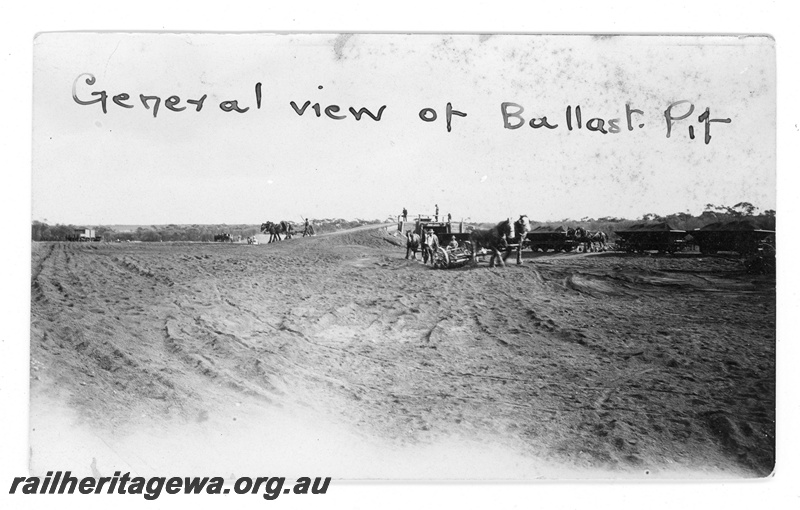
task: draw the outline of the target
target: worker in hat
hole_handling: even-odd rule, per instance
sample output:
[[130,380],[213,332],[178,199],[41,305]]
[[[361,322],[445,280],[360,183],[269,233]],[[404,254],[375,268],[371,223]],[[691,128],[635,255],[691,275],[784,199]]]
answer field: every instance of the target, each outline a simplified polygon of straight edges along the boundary
[[459,246],[458,242],[455,236],[451,236],[447,248],[450,250],[454,250],[458,248]]
[[428,229],[426,232],[425,241],[426,247],[431,264],[433,264],[433,255],[439,247],[439,242],[438,238],[432,229]]

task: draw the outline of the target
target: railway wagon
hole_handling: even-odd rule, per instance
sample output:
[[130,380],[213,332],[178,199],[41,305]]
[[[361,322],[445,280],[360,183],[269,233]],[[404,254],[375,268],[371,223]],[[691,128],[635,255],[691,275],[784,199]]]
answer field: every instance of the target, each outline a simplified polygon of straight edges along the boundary
[[633,225],[624,230],[615,231],[617,237],[616,244],[617,250],[624,251],[631,253],[656,250],[660,253],[673,253],[680,250],[685,246],[687,233],[685,230],[676,229],[665,222],[659,223],[642,223]]
[[556,227],[540,226],[527,233],[523,246],[528,247],[535,252],[540,250],[544,252],[551,250],[556,252],[561,251],[572,251],[578,244],[574,237],[569,237],[567,232],[562,226]]
[[724,222],[713,223],[691,231],[689,233],[702,254],[712,254],[722,251],[736,252],[742,255],[749,255],[756,254],[761,243],[774,244],[775,230],[769,230],[759,229],[754,225],[746,221]]

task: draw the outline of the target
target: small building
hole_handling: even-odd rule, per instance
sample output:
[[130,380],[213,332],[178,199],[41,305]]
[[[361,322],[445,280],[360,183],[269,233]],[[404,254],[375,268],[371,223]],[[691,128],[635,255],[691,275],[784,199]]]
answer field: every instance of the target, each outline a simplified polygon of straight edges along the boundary
[[80,228],[82,229],[75,229],[76,236],[80,239],[93,240],[96,236],[96,229]]
[[89,242],[95,241],[99,241],[100,239],[96,234],[96,230],[88,228],[77,228],[73,230],[73,234],[67,238],[68,241]]

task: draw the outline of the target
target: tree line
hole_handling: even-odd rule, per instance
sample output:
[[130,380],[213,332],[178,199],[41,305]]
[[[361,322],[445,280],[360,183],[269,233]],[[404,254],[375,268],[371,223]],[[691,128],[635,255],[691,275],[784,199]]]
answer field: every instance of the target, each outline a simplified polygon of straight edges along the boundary
[[[174,224],[162,225],[139,226],[134,229],[124,229],[116,230],[111,226],[99,226],[64,224],[50,225],[43,221],[32,221],[32,241],[66,241],[69,237],[75,236],[75,229],[94,228],[96,236],[107,242],[213,242],[215,235],[228,233],[235,240],[241,236],[241,239],[260,234],[260,224],[204,224],[180,225]],[[310,220],[314,227],[316,233],[323,233],[351,228],[374,223],[382,223],[378,220],[366,220],[323,219],[319,220]],[[292,222],[297,234],[301,234],[303,229],[302,222]]]
[[748,202],[741,202],[731,206],[707,204],[704,211],[699,215],[693,215],[687,212],[681,212],[664,215],[653,213],[647,213],[636,219],[629,219],[609,216],[597,218],[585,217],[578,220],[567,218],[560,221],[537,221],[531,218],[531,227],[536,228],[540,226],[556,227],[561,226],[567,228],[580,226],[591,231],[601,231],[611,234],[616,231],[623,231],[636,224],[647,223],[666,223],[674,229],[690,231],[715,223],[727,223],[735,221],[746,221],[758,229],[769,230],[775,230],[776,218],[775,210],[760,210]]

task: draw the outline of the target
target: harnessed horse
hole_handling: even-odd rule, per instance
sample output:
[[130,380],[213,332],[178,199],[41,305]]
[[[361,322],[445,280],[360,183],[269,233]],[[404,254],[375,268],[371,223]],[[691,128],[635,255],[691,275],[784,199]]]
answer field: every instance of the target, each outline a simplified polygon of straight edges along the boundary
[[294,232],[293,226],[288,222],[286,220],[275,223],[268,221],[261,225],[261,232],[271,234],[268,243],[283,240],[279,235],[283,234],[285,239],[292,239]]
[[286,221],[282,221],[279,223],[281,231],[285,236],[285,239],[292,239],[295,232],[292,224]]
[[406,257],[404,258],[408,259],[410,254],[412,255],[411,260],[416,260],[416,254],[420,249],[421,239],[419,234],[414,233],[413,234],[411,230],[407,230],[406,233],[407,242],[406,244],[407,248]]
[[261,233],[268,233],[270,236],[268,243],[280,240],[278,233],[279,226],[271,221],[267,221],[261,225]]
[[577,227],[574,233],[575,239],[578,244],[578,248],[583,248],[582,251],[584,252],[588,252],[592,250],[592,240],[587,230],[582,227]]
[[592,243],[592,251],[604,252],[607,248],[608,236],[605,232],[601,231],[597,231],[590,234],[590,238]]
[[[516,264],[521,266],[522,262],[521,257],[524,242],[526,238],[527,234],[531,230],[529,218],[525,215],[521,215],[519,219],[513,223],[513,228],[514,226],[513,235],[514,243],[517,244],[516,253]],[[505,253],[504,261],[510,254],[510,250]]]
[[513,231],[513,227],[510,219],[506,219],[488,230],[473,230],[470,234],[469,240],[472,246],[472,263],[477,265],[477,253],[479,249],[484,248],[492,252],[490,263],[490,267],[494,267],[496,259],[499,266],[504,267],[503,258],[500,252],[509,250],[508,243],[508,239],[514,238]]

